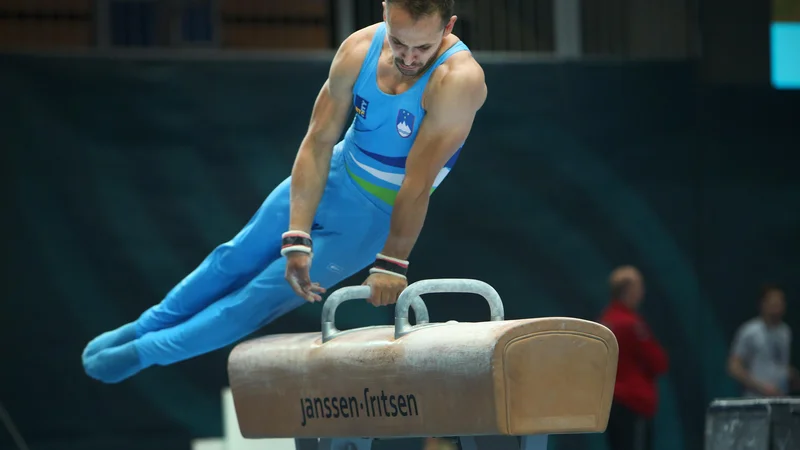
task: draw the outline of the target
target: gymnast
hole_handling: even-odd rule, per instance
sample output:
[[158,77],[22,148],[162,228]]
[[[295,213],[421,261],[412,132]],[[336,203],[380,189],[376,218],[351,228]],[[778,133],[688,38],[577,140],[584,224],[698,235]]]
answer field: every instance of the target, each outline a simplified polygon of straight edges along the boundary
[[[365,284],[371,287],[369,302],[376,306],[393,304],[407,284],[408,258],[422,229],[431,194],[452,169],[487,94],[483,71],[465,44],[452,31],[457,18],[453,13],[454,0],[386,0],[383,4],[383,21],[354,32],[342,42],[332,61],[328,77],[315,100],[307,132],[299,148],[290,176],[274,189],[240,232],[211,251],[201,264],[168,292],[162,301],[143,312],[138,319],[92,339],[81,354],[86,375],[105,383],[118,383],[153,365],[169,365],[230,345],[304,303],[320,301],[327,289],[371,265]],[[352,107],[356,114],[342,141],[338,141]]]

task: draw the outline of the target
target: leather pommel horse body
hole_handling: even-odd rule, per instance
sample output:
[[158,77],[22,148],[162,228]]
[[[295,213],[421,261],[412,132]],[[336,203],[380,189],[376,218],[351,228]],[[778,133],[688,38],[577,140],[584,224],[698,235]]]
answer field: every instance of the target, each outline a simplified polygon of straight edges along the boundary
[[[340,331],[334,325],[335,310],[343,301],[368,298],[369,286],[346,287],[333,292],[323,305],[322,333],[281,334],[258,338],[238,344],[230,354],[228,368],[230,385],[240,430],[244,438],[320,438],[320,448],[370,448],[372,438],[461,436],[462,448],[477,448],[475,436],[524,436],[513,448],[546,448],[547,434],[604,432],[607,425],[616,374],[618,351],[616,338],[608,328],[590,321],[561,317],[505,320],[502,301],[492,286],[478,280],[442,279],[419,281],[408,286],[397,301],[395,326],[373,326]],[[480,294],[490,305],[490,321],[474,323],[430,323],[421,295],[447,292]],[[409,325],[409,308],[415,309],[416,325]]]

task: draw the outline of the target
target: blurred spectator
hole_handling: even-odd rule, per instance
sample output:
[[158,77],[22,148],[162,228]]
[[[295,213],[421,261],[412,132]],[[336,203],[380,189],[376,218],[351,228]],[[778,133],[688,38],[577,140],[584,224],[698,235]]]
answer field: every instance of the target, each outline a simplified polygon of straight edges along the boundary
[[788,395],[792,386],[797,389],[800,382],[797,370],[790,365],[790,351],[792,335],[791,329],[783,320],[785,309],[785,296],[783,290],[775,285],[768,285],[762,288],[760,299],[760,315],[743,323],[735,333],[728,362],[728,372],[742,387],[744,397],[767,397]]
[[619,345],[619,360],[613,400],[606,435],[610,450],[644,450],[653,448],[653,418],[656,412],[658,400],[656,378],[666,372],[668,367],[668,358],[660,345],[652,335],[644,320],[637,311],[644,297],[645,288],[643,279],[639,271],[631,266],[623,266],[615,269],[609,278],[611,300],[599,321],[610,329],[615,335]]

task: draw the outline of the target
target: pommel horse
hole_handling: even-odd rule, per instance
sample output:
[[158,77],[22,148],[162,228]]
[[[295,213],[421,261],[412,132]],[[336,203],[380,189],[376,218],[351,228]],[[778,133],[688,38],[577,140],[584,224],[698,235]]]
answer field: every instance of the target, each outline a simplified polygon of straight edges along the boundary
[[[613,332],[598,323],[572,318],[558,317],[505,320],[503,304],[496,290],[483,281],[464,279],[430,279],[410,284],[397,300],[394,326],[370,326],[341,331],[335,327],[335,309],[345,301],[368,298],[369,286],[344,287],[332,293],[322,307],[322,332],[265,336],[240,343],[231,352],[228,363],[229,379],[238,425],[244,439],[295,438],[297,447],[311,437],[319,450],[371,450],[373,440],[431,437],[458,437],[462,449],[512,450],[546,450],[550,434],[604,432],[607,425],[617,367],[618,345]],[[421,295],[432,293],[469,293],[481,295],[490,305],[490,321],[431,323]],[[416,325],[409,324],[409,308],[414,308]],[[480,444],[488,436],[496,437],[492,444]]]

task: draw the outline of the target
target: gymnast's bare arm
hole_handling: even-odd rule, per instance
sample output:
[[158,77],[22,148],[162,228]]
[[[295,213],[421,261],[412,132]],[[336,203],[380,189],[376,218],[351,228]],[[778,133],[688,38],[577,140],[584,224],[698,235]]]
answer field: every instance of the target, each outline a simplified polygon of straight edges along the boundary
[[391,218],[390,233],[382,251],[384,255],[404,260],[408,259],[421,231],[427,213],[430,192],[436,178],[447,162],[464,142],[469,134],[477,111],[482,107],[487,95],[483,71],[469,53],[462,52],[454,55],[438,68],[432,76],[423,100],[423,105],[427,112],[406,162],[406,174],[395,201]]
[[293,166],[291,185],[290,229],[300,231],[309,232],[327,180],[333,148],[340,137],[352,103],[352,91],[370,42],[369,37],[362,30],[348,37],[341,45],[333,59],[328,78],[322,87],[315,101],[306,135],[302,141]]
[[[322,87],[315,101],[307,131],[298,151],[291,174],[289,228],[293,231],[300,231],[310,234],[312,224],[327,182],[333,148],[340,137],[352,103],[352,91],[371,40],[371,36],[367,30],[360,30],[347,38],[341,45],[333,59],[328,78]],[[309,255],[299,252],[288,253],[285,278],[296,294],[310,301],[321,301],[320,293],[326,292],[318,283],[312,283],[309,274],[311,259]]]

